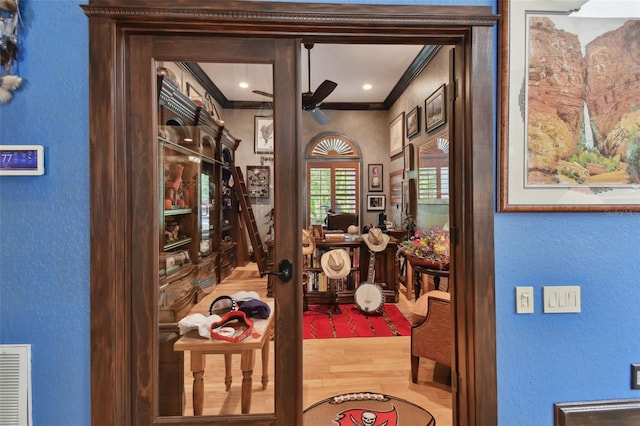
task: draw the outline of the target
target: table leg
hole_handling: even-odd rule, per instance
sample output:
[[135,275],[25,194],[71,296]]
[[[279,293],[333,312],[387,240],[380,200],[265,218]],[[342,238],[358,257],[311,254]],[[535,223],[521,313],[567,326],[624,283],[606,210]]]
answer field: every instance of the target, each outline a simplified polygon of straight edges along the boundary
[[411,301],[414,297],[414,271],[409,261],[405,259],[405,265],[406,271],[405,276],[406,278],[405,283],[407,291],[407,299]]
[[421,294],[422,280],[422,274],[419,268],[414,268],[415,273],[414,276],[414,286],[415,300],[417,301]]
[[255,360],[255,350],[243,350],[241,353],[241,368],[243,376],[241,395],[241,414],[247,414],[250,412],[252,393],[252,376]]
[[232,355],[230,354],[224,354],[225,362],[225,390],[229,392],[232,382],[232,375],[231,371]]
[[269,378],[268,371],[269,351],[270,343],[269,338],[267,337],[263,346],[261,355],[262,361],[262,388],[264,391],[267,387]]
[[191,369],[194,379],[192,393],[194,415],[198,416],[202,414],[203,410],[204,388],[204,378],[205,356],[203,352],[195,351],[191,351]]

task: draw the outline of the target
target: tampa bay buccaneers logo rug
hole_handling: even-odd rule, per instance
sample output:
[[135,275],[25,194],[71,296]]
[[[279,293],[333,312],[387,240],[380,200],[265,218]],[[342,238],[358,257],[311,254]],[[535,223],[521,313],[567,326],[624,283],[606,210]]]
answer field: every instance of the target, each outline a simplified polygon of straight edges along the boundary
[[340,426],[398,426],[398,414],[396,408],[394,407],[390,410],[385,412],[360,409],[351,409],[341,412],[334,421]]
[[362,392],[358,393],[350,393],[334,396],[319,402],[311,406],[304,411],[303,422],[305,426],[325,426],[329,425],[340,426],[435,426],[436,422],[434,417],[425,409],[411,402],[388,395],[369,392]]

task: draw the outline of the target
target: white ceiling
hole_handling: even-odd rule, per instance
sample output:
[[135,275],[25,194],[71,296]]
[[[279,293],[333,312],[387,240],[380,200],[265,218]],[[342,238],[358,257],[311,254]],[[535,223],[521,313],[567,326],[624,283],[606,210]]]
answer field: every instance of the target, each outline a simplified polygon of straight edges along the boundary
[[[315,91],[319,84],[326,79],[336,82],[338,86],[325,100],[325,102],[353,102],[372,103],[383,102],[396,84],[424,46],[420,45],[375,45],[353,44],[317,44],[311,50],[311,91]],[[229,101],[268,101],[269,98],[252,93],[252,89],[272,93],[272,66],[263,64],[243,64],[199,63],[199,65]],[[308,90],[307,63],[307,50],[301,46],[301,79],[301,88],[304,93]],[[249,87],[244,89],[238,87],[241,81],[249,82]],[[365,83],[372,84],[372,89],[368,91],[361,89]]]

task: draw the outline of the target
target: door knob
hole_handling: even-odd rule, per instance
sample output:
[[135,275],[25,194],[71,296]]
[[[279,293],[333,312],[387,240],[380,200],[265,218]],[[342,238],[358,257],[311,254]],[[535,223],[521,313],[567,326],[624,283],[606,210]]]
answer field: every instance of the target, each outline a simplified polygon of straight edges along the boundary
[[261,276],[268,275],[273,275],[277,276],[284,282],[288,282],[291,278],[293,274],[293,266],[291,261],[287,259],[283,259],[279,264],[279,271],[265,271],[260,273]]

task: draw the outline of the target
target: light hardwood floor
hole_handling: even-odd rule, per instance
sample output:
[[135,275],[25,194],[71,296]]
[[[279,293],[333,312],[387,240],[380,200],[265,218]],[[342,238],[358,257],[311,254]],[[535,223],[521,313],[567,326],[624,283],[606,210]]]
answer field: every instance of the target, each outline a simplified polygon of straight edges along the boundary
[[[421,358],[418,384],[412,384],[410,377],[410,337],[406,337],[309,339],[303,341],[304,373],[304,388],[303,403],[305,408],[331,396],[352,392],[373,392],[387,394],[409,401],[426,409],[435,417],[438,426],[450,426],[452,422],[452,400],[450,387],[433,381],[433,361]],[[240,398],[242,377],[239,362],[241,357],[233,356],[233,382],[229,392],[225,392],[223,356],[210,354],[206,359],[204,415],[240,414]],[[251,263],[246,266],[237,268],[232,275],[216,287],[215,292],[229,295],[241,290],[254,290],[262,297],[266,297],[266,278],[250,278],[256,270],[255,264]],[[257,352],[253,380],[251,413],[272,413],[274,405],[273,376],[273,353],[270,357],[269,384],[264,391],[260,382],[261,370],[259,356]],[[185,386],[186,398],[185,415],[192,415],[191,390],[193,379],[189,369],[189,358],[187,353],[185,359]],[[398,307],[407,316],[413,302],[406,299],[403,286]]]

